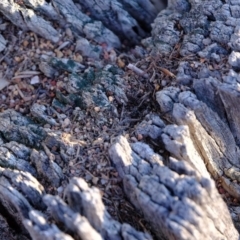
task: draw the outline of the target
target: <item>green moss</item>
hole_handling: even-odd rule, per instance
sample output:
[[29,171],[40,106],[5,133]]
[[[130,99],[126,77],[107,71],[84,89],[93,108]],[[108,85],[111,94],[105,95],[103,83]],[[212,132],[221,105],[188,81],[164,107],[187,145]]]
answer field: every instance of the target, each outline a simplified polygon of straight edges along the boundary
[[71,75],[69,81],[70,81],[72,86],[74,87],[76,91],[80,91],[85,89],[89,87],[92,83],[91,81],[90,81],[86,78],[81,77],[79,74],[74,73],[72,74]]
[[59,70],[63,71],[72,72],[76,72],[83,67],[82,66],[80,63],[79,63],[70,59],[66,59],[62,58],[64,59],[56,58],[55,57],[51,59],[50,62],[51,65]]
[[71,102],[70,102],[68,97],[63,95],[60,91],[57,90],[56,93],[56,100],[57,100],[62,104],[66,105],[67,104],[71,104]]
[[65,103],[63,103],[57,100],[58,99],[53,99],[52,103],[52,107],[56,109],[60,109],[62,112],[65,112],[67,109],[69,105]]

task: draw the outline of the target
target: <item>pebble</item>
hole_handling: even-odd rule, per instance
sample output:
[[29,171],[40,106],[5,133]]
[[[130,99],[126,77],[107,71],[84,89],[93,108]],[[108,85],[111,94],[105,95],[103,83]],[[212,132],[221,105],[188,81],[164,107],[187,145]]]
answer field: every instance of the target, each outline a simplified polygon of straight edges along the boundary
[[63,192],[63,187],[61,186],[57,188],[58,195],[59,194]]
[[109,147],[109,143],[108,142],[104,142],[104,148],[106,151]]
[[6,95],[1,95],[1,99],[4,100],[6,100],[7,96],[6,98]]
[[29,42],[26,40],[23,41],[23,46],[26,47],[29,45]]
[[100,107],[94,107],[95,112],[99,112],[100,111]]
[[101,184],[104,185],[109,181],[105,179],[101,179]]
[[129,138],[132,140],[130,141],[137,142],[138,141],[137,138],[133,137]]
[[67,28],[66,31],[66,35],[70,38],[74,37],[73,36],[72,32],[70,28]]
[[68,118],[64,119],[64,121],[62,123],[62,128],[64,128],[68,127],[71,123],[72,122],[68,119],[70,118]]
[[71,57],[72,53],[73,52],[69,49],[67,49],[65,53],[67,56]]
[[30,84],[32,84],[32,85],[40,83],[40,81],[39,76],[35,76],[31,78]]
[[114,98],[113,96],[109,96],[109,98],[108,96],[109,102],[113,102]]
[[141,134],[137,134],[137,138],[139,141],[143,139],[143,135]]
[[61,119],[64,119],[68,117],[64,114],[60,114],[57,116]]
[[36,53],[39,54],[41,54],[41,50],[40,49],[36,49]]
[[93,184],[97,185],[97,184],[99,180],[99,178],[97,177],[93,177],[92,181],[93,183]]
[[46,124],[45,123],[44,128],[46,128],[50,129],[51,127],[51,125],[50,124]]
[[93,145],[98,145],[103,143],[103,139],[101,138],[97,138],[97,139],[93,141]]
[[20,62],[21,60],[21,58],[17,56],[15,58],[14,56],[14,60],[17,62]]
[[75,134],[76,133],[79,133],[80,131],[80,129],[78,127],[74,129]]
[[63,54],[60,50],[56,49],[55,51],[56,55],[58,58],[62,58],[63,56]]
[[81,54],[77,53],[73,56],[73,58],[74,60],[80,63],[84,62],[83,61],[83,58]]
[[167,85],[167,82],[164,80],[161,81],[161,86],[164,87]]

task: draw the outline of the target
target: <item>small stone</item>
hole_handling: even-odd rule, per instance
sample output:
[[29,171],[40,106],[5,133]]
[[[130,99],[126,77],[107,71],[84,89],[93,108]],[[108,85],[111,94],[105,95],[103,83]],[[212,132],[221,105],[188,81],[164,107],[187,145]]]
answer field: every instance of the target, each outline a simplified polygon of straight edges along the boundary
[[7,96],[6,98],[6,95],[2,95],[1,98],[2,100],[6,100]]
[[113,96],[109,96],[108,98],[109,102],[113,102],[114,98]]
[[109,181],[105,179],[101,179],[101,184],[104,185]]
[[79,128],[75,128],[74,131],[75,133],[79,133],[80,131],[80,129]]
[[161,86],[164,87],[168,84],[167,83],[166,80],[162,80],[161,82]]
[[55,51],[56,55],[58,58],[62,58],[63,56],[63,54],[60,50],[56,49]]
[[61,186],[57,188],[58,194],[61,194],[63,191],[63,187]]
[[61,119],[64,119],[68,117],[64,114],[60,114],[57,116]]
[[117,61],[117,63],[120,68],[124,68],[125,67],[125,63],[122,59],[121,61],[121,58],[118,58]]
[[15,59],[14,60],[19,63],[20,61],[21,63],[21,58],[17,56],[13,58]]
[[29,42],[26,40],[23,41],[23,46],[26,47],[29,45]]
[[70,28],[67,28],[66,31],[66,35],[70,38],[74,37],[73,36],[72,32]]
[[76,53],[73,57],[74,60],[80,63],[84,62],[83,61],[83,57],[80,55],[82,54]]
[[117,56],[116,52],[112,49],[111,51],[110,49],[109,57],[111,61],[112,62],[116,62]]
[[31,70],[36,71],[37,70],[37,66],[35,65],[34,64],[31,68]]
[[68,50],[67,49],[65,53],[67,56],[71,56],[72,55],[72,51],[69,49]]
[[141,134],[137,134],[137,137],[138,141],[142,140],[143,139],[143,135]]
[[40,49],[36,49],[36,53],[39,54],[41,54],[41,50]]
[[40,83],[40,81],[39,76],[35,76],[33,77],[32,77],[30,82],[32,85]]
[[100,110],[100,107],[94,107],[94,111],[97,112],[101,111]]
[[46,128],[50,129],[51,127],[51,125],[50,124],[46,124],[45,123],[44,128]]
[[132,140],[130,141],[137,142],[138,141],[137,138],[133,137],[129,138]]
[[229,57],[228,61],[231,66],[239,69],[240,67],[240,52],[238,52],[232,51],[232,52]]
[[62,128],[66,128],[67,127],[71,124],[71,120],[70,122],[69,118],[66,118],[62,123]]
[[109,143],[108,142],[104,142],[104,150],[107,150],[109,147]]
[[103,143],[103,139],[101,138],[97,138],[97,139],[93,141],[93,145],[98,145]]
[[99,178],[97,177],[93,177],[92,181],[93,183],[93,184],[97,185],[97,184],[99,180]]

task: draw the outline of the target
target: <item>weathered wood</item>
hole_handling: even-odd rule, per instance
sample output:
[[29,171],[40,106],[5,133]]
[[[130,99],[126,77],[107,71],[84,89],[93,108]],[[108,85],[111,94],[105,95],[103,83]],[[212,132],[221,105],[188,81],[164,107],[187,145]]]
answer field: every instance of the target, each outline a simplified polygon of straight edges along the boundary
[[[22,239],[29,239],[29,233],[32,239],[64,239],[68,240],[73,239],[127,239],[137,240],[152,239],[147,233],[140,233],[127,224],[122,224],[112,219],[102,202],[101,198],[101,194],[99,190],[95,188],[89,188],[86,182],[82,179],[73,178],[66,189],[65,194],[69,202],[69,206],[59,197],[50,195],[46,195],[43,186],[29,173],[15,170],[0,168],[0,196],[1,214],[3,214],[3,209],[7,214],[7,219],[12,218],[12,227],[17,226],[19,234],[22,236]],[[48,207],[48,212],[55,220],[62,230],[52,223],[50,224],[46,215],[37,210],[44,212]],[[1,222],[7,226],[6,220],[0,215]],[[10,237],[12,235],[3,231],[1,237],[5,234]],[[68,234],[71,233],[72,237]],[[13,235],[12,239],[15,239]]]
[[[51,41],[58,42],[60,38],[60,34],[54,27],[51,21],[57,22],[63,27],[67,25],[73,30],[73,34],[79,37],[85,37],[98,43],[107,43],[108,47],[115,47],[119,48],[121,45],[119,38],[127,40],[131,45],[140,42],[141,38],[147,35],[147,32],[142,28],[144,28],[148,31],[150,30],[149,25],[160,10],[166,7],[166,1],[158,1],[154,4],[150,1],[121,1],[105,1],[101,2],[89,1],[76,1],[68,0],[63,2],[58,0],[49,1],[41,0],[23,0],[21,4],[12,0],[5,0],[0,2],[0,10],[11,22],[24,30],[30,30]],[[84,13],[88,11],[91,13],[91,17]]]
[[[229,180],[224,175],[233,180],[238,179],[239,173],[239,161],[238,157],[239,151],[238,147],[235,142],[234,138],[229,128],[225,122],[221,120],[217,114],[209,108],[208,108],[206,104],[198,100],[194,94],[189,92],[184,92],[180,93],[179,89],[175,88],[167,88],[157,93],[157,100],[163,113],[165,113],[165,117],[178,124],[179,125],[187,125],[190,131],[192,140],[196,150],[199,153],[206,165],[208,170],[216,180],[217,179],[221,178],[227,191],[228,191],[236,197],[239,198],[237,187],[235,192]],[[174,95],[173,99],[168,97]]]
[[0,181],[0,202],[2,211],[1,213],[5,212],[8,214],[4,216],[7,219],[11,218],[12,223],[12,227],[17,226],[18,232],[26,238],[28,238],[28,234],[26,230],[23,225],[23,220],[28,217],[28,213],[35,207],[40,210],[44,210],[46,207],[42,200],[42,197],[44,193],[44,189],[38,181],[28,173],[15,170],[5,169],[1,168]]
[[[239,1],[226,1],[168,0],[168,8],[159,14],[154,23],[151,37],[142,42],[153,55],[164,54],[172,59],[172,53],[177,50],[184,59],[180,61],[176,76],[178,87],[166,88],[157,93],[156,97],[160,107],[160,113],[164,121],[157,114],[148,116],[137,126],[136,133],[153,140],[154,146],[162,151],[167,151],[171,157],[166,159],[157,154],[147,145],[143,143],[130,144],[122,137],[118,138],[116,143],[109,149],[110,156],[123,180],[124,189],[126,194],[137,209],[141,210],[159,238],[176,239],[238,239],[239,236],[233,225],[227,208],[217,191],[210,175],[215,179],[220,180],[223,186],[233,198],[240,199],[240,173],[239,152],[240,138],[238,105],[240,77],[238,73],[240,60],[239,48],[240,5]],[[0,203],[19,228],[21,238],[47,239],[151,239],[149,235],[137,232],[131,226],[114,221],[107,212],[103,204],[98,190],[89,188],[83,180],[72,179],[65,193],[68,204],[58,197],[49,195],[43,197],[45,191],[35,178],[43,180],[58,188],[64,178],[60,165],[69,161],[81,145],[79,141],[65,142],[61,132],[54,131],[37,126],[34,122],[13,111],[0,112],[0,167]],[[95,1],[23,0],[22,5],[12,0],[2,0],[0,4],[0,11],[12,22],[24,30],[30,30],[54,42],[59,42],[60,34],[53,26],[55,21],[64,29],[69,27],[78,41],[78,45],[75,50],[90,58],[101,59],[103,51],[121,47],[120,39],[131,44],[138,43],[142,37],[147,35],[150,28],[149,24],[164,5],[164,1],[124,1]],[[68,59],[46,58],[39,63],[40,70],[47,76],[53,78],[63,70],[71,74],[64,87],[67,93],[74,95],[74,99],[57,92],[51,109],[35,103],[30,110],[36,121],[56,126],[56,120],[50,116],[53,111],[61,123],[61,117],[53,108],[58,105],[64,108],[66,105],[77,106],[83,109],[98,106],[118,114],[116,107],[109,102],[106,91],[113,92],[118,103],[123,104],[127,103],[123,79],[119,70],[113,71],[111,65],[96,71],[74,61],[69,64]],[[230,205],[229,210],[236,225],[239,229],[239,209]],[[55,163],[55,158],[50,149],[57,146],[61,155],[60,162]],[[45,214],[46,204],[57,225],[50,224]],[[0,37],[0,52],[7,43]],[[8,225],[3,213],[0,217],[4,227]],[[189,55],[198,56],[194,61],[190,60]],[[229,65],[225,61],[227,56]],[[35,209],[43,211],[42,214]]]
[[77,178],[73,178],[68,186],[65,191],[65,195],[70,207],[75,211],[86,217],[91,225],[100,233],[103,239],[125,239],[123,240],[132,239],[132,240],[137,239],[142,240],[147,239],[151,239],[151,236],[146,233],[141,233],[137,231],[128,224],[122,224],[112,219],[112,218],[107,211],[101,199],[101,195],[100,191],[96,188],[89,188],[86,182],[82,179]]
[[[125,192],[135,207],[143,212],[144,216],[153,226],[159,239],[163,239],[163,236],[167,239],[238,239],[238,234],[234,227],[229,213],[227,207],[218,193],[213,182],[209,176],[200,157],[192,158],[188,158],[188,162],[181,159],[178,160],[171,158],[169,165],[164,166],[162,157],[154,152],[148,145],[139,142],[130,145],[124,137],[119,137],[109,151],[110,156],[123,180]],[[172,134],[176,134],[175,131],[179,134],[180,138],[172,140],[176,145],[181,144],[185,146],[186,140],[181,141],[186,137],[182,134],[182,127],[173,126]],[[185,154],[185,149],[180,147],[181,151]],[[168,144],[168,142],[165,137],[165,143]]]
[[[2,139],[0,148],[2,155],[0,163],[3,168],[0,168],[0,204],[6,212],[8,217],[14,219],[14,223],[23,239],[29,239],[29,233],[32,239],[87,239],[129,239],[136,240],[151,239],[150,235],[143,233],[137,231],[127,224],[122,224],[112,219],[102,202],[100,191],[95,188],[91,189],[83,179],[72,179],[66,189],[65,193],[69,206],[57,196],[46,195],[43,186],[39,183],[35,177],[48,182],[55,187],[59,186],[64,176],[61,169],[55,161],[55,156],[50,152],[49,148],[56,147],[60,148],[63,160],[68,162],[69,158],[68,154],[74,154],[81,143],[78,141],[64,141],[64,137],[61,132],[53,131],[34,125],[32,121],[13,111],[9,110],[0,114],[1,124],[0,131],[3,137],[8,139],[9,143],[5,143]],[[50,214],[61,228],[54,224],[50,224],[45,214],[47,206]],[[34,110],[36,120],[43,112]],[[42,116],[40,121],[48,119]],[[28,139],[22,139],[22,136],[28,136]],[[39,134],[34,134],[37,129]],[[38,108],[42,108],[39,104]],[[38,212],[39,209],[43,213]],[[3,232],[2,235],[7,234]]]
[[73,240],[73,239],[70,235],[63,233],[56,225],[50,224],[52,225],[49,224],[41,213],[35,210],[33,210],[29,212],[29,219],[25,219],[23,222],[25,227],[28,231],[32,239],[41,240],[41,239],[52,240]]

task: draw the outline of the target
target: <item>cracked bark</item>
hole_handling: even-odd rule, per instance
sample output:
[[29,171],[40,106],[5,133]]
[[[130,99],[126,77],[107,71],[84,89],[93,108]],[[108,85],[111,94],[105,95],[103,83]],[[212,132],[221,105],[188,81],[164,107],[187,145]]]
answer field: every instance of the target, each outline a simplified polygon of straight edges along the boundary
[[[239,64],[240,60],[239,47],[239,12],[240,6],[238,1],[213,1],[179,0],[168,2],[168,8],[162,11],[155,20],[151,37],[142,41],[153,55],[171,53],[175,46],[180,43],[180,55],[185,56],[193,54],[218,64],[228,56],[229,72],[210,69],[200,62],[181,61],[176,74],[177,85],[188,85],[188,92],[181,87],[168,87],[156,93],[162,119],[157,114],[146,116],[145,120],[138,125],[137,132],[152,139],[157,147],[171,154],[168,159],[156,153],[146,144],[140,143],[129,144],[124,137],[119,137],[110,149],[109,154],[123,180],[124,190],[129,199],[151,224],[159,239],[240,239],[233,223],[239,229],[239,207],[226,206],[216,189],[212,179],[221,180],[223,186],[231,196],[240,199],[239,149],[240,139],[238,104],[239,100]],[[60,133],[41,128],[31,120],[13,111],[0,112],[0,193],[0,204],[3,211],[0,215],[1,226],[6,226],[1,234],[3,239],[10,224],[6,219],[13,221],[21,239],[127,239],[152,239],[148,234],[138,232],[129,225],[116,222],[110,216],[101,201],[100,193],[97,189],[88,187],[82,179],[72,179],[65,191],[65,199],[45,194],[44,189],[37,179],[42,179],[53,186],[58,187],[64,178],[61,168],[61,162],[57,164],[49,149],[56,145],[60,150],[62,161],[66,162],[70,159],[69,152],[76,152],[81,143],[77,141],[66,143]],[[0,4],[0,11],[13,23],[24,30],[31,30],[51,41],[58,42],[60,34],[53,26],[53,22],[70,27],[79,41],[93,48],[95,43],[101,53],[101,43],[107,43],[109,48],[120,48],[121,44],[120,40],[126,39],[132,44],[138,43],[142,37],[147,36],[148,25],[157,14],[156,9],[162,8],[157,1],[101,1],[65,1],[23,0],[23,7],[12,0],[2,0]],[[65,89],[68,93],[80,93],[81,108],[98,105],[93,99],[93,94],[100,95],[105,108],[112,107],[103,91],[99,92],[98,87],[105,88],[105,80],[109,83],[108,90],[113,91],[119,101],[126,102],[123,79],[105,67],[88,86],[94,94],[86,91],[84,77],[91,75],[91,70],[75,63],[73,68],[69,68],[68,59],[44,59],[40,64],[40,69],[48,76],[56,76],[59,71],[67,71],[72,74]],[[45,106],[35,105],[31,109],[32,114],[38,121],[56,125],[55,121],[48,116]],[[57,100],[72,103],[71,100],[57,93]],[[51,224],[45,209],[55,221]],[[7,44],[1,39],[0,50]],[[86,10],[90,12],[90,17],[82,12]],[[112,87],[113,80],[117,79],[117,84]],[[56,67],[61,60],[61,69]],[[98,60],[100,53],[93,56]],[[194,63],[199,67],[193,68]]]

